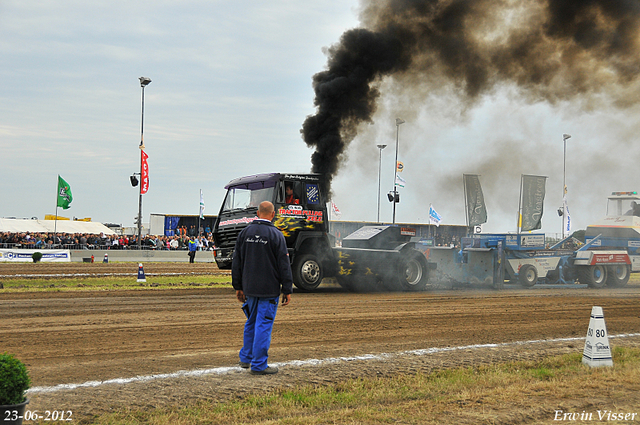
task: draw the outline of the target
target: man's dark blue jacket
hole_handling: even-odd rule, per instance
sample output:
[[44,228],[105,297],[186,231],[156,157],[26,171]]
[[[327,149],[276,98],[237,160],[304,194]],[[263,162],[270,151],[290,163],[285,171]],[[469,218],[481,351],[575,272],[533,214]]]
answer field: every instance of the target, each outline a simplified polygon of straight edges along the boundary
[[285,239],[283,235],[270,221],[262,219],[256,219],[239,234],[236,242],[232,265],[232,286],[237,290],[242,290],[246,296],[270,298],[278,297],[280,293],[287,294],[292,293],[292,274]]

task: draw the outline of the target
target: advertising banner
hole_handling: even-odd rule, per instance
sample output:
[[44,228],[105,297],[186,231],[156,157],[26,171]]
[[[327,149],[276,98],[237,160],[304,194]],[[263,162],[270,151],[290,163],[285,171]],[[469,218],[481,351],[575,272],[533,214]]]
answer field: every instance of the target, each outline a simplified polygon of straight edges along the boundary
[[467,209],[468,226],[476,226],[487,222],[487,213],[482,190],[478,175],[470,175],[467,174],[463,175]]
[[204,219],[205,204],[204,202],[203,193],[201,189],[200,192],[200,204],[199,215],[200,219]]
[[32,257],[33,253],[38,252],[42,253],[41,262],[71,262],[71,257],[70,250],[52,249],[41,250],[31,249],[0,249],[0,262],[33,262]]
[[542,228],[541,222],[543,214],[543,208],[545,193],[546,176],[522,175],[522,206],[521,215],[522,213],[521,231],[530,231]]
[[570,235],[571,233],[572,227],[572,223],[568,206],[566,197],[566,193],[563,198],[563,222],[564,234],[566,235]]
[[141,194],[146,194],[148,190],[149,186],[149,178],[148,159],[148,155],[141,149]]

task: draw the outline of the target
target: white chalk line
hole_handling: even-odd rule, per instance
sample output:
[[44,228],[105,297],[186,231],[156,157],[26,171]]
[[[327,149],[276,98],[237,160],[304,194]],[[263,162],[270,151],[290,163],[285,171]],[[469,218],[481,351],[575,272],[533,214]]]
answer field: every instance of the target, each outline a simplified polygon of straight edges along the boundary
[[[493,348],[544,343],[576,341],[585,340],[585,337],[572,337],[566,338],[546,339],[500,343],[479,344],[454,347],[436,347],[398,352],[394,353],[368,354],[360,356],[344,357],[336,357],[321,359],[293,360],[288,362],[272,363],[271,366],[286,367],[319,366],[325,364],[331,364],[354,361],[377,360],[384,360],[396,357],[411,355],[420,356],[439,353],[487,348]],[[26,391],[28,394],[43,393],[50,393],[65,390],[71,390],[82,388],[98,387],[103,385],[140,383],[163,379],[190,377],[198,377],[208,375],[223,375],[244,370],[238,366],[220,367],[187,371],[123,378],[118,378],[101,381],[90,381],[78,384],[61,384],[53,386],[34,387]],[[624,338],[640,336],[640,332],[628,334],[609,335],[609,338]]]

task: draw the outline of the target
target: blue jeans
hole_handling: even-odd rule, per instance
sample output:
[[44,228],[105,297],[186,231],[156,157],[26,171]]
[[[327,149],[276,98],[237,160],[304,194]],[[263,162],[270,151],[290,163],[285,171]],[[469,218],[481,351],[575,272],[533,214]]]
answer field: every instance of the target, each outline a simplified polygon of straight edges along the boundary
[[243,347],[240,351],[239,356],[241,362],[247,363],[251,363],[251,369],[255,371],[261,371],[267,368],[268,351],[270,346],[272,329],[278,306],[279,297],[269,298],[247,297],[246,304],[248,308],[248,318],[244,327]]

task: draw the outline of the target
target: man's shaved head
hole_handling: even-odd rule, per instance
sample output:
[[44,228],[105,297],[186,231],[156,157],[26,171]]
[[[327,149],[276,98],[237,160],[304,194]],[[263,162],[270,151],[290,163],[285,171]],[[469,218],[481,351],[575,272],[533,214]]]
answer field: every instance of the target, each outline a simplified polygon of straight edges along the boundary
[[272,220],[273,218],[272,214],[274,213],[274,206],[271,202],[267,201],[264,201],[260,203],[258,210],[258,217],[269,220]]

